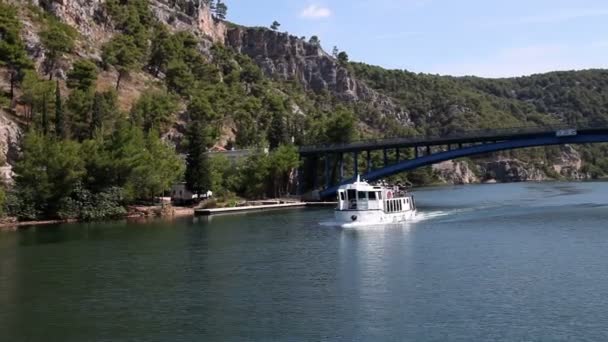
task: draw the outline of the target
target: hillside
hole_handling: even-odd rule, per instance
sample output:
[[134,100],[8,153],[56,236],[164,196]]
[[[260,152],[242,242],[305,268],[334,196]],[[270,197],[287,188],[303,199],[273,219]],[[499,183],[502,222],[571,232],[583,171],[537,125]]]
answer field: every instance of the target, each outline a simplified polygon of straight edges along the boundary
[[[296,145],[338,142],[361,138],[426,134],[445,134],[461,130],[543,124],[561,122],[598,125],[608,122],[608,70],[561,72],[510,79],[455,78],[391,70],[336,58],[322,50],[318,37],[304,38],[260,27],[246,27],[220,19],[226,14],[211,10],[210,1],[174,0],[93,0],[35,1],[3,0],[0,21],[0,89],[3,93],[0,127],[7,176],[11,176],[10,166],[16,166],[18,186],[27,167],[20,149],[34,148],[46,140],[19,140],[26,130],[58,137],[74,146],[57,145],[57,151],[98,148],[100,160],[90,160],[88,153],[73,162],[82,170],[67,182],[96,193],[113,187],[125,189],[130,200],[148,198],[185,176],[176,172],[154,175],[155,167],[141,162],[150,156],[131,156],[121,143],[146,144],[146,149],[159,148],[162,153],[193,155],[213,146],[244,148],[277,147],[294,141]],[[586,147],[560,147],[510,152],[468,160],[446,163],[404,176],[419,184],[437,181],[463,183],[491,180],[508,181],[600,177],[608,173],[607,147],[598,145]],[[223,190],[245,195],[258,194],[269,188],[268,177],[279,175],[287,184],[290,174],[264,166],[264,172],[245,172],[250,178],[235,180],[234,172],[223,167],[221,176],[198,185],[206,188],[211,181]],[[158,179],[155,184],[141,184],[143,175],[125,171],[125,164],[150,173],[145,177]],[[214,170],[187,168],[185,175],[187,181]],[[110,179],[94,173],[113,167],[117,173]],[[170,151],[155,143],[155,135],[173,144]],[[201,145],[197,151],[192,150],[195,141]]]

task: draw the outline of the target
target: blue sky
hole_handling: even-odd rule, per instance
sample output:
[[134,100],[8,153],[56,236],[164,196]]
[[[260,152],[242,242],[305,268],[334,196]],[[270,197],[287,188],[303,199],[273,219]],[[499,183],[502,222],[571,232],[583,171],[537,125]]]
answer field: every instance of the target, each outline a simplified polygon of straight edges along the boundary
[[390,68],[406,69],[411,71],[439,74],[497,77],[517,76],[549,71],[608,67],[608,0],[512,0],[508,1],[488,0],[364,0],[225,0],[229,8],[228,19],[240,24],[255,26],[268,26],[274,19],[281,23],[281,30],[300,36],[318,35],[326,51],[330,51],[334,45],[347,52],[351,59]]

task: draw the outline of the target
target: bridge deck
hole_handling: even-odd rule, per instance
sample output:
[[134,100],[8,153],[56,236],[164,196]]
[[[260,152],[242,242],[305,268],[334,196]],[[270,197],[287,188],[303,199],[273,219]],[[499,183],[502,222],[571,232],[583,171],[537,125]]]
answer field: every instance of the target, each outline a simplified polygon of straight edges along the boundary
[[[504,141],[514,139],[541,137],[550,135],[554,136],[558,130],[573,129],[573,126],[563,125],[557,125],[553,126],[533,127],[522,127],[469,131],[442,136],[415,136],[399,138],[379,139],[359,141],[342,144],[326,144],[306,146],[301,147],[299,151],[302,156],[329,153],[339,153],[369,151],[384,149],[417,147],[421,147],[454,144],[463,144]],[[607,132],[608,128],[585,127],[577,128],[578,134]]]

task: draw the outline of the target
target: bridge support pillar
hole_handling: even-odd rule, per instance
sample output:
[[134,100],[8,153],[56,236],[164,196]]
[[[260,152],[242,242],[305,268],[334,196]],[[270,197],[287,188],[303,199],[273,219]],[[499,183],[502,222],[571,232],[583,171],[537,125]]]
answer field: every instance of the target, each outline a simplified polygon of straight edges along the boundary
[[459,143],[458,146],[459,149],[462,149],[463,148],[463,144],[461,143]]
[[354,156],[354,169],[353,167],[354,172],[354,176],[355,178],[359,175],[358,168],[358,154],[357,152],[353,152]]
[[430,146],[426,146],[426,153],[427,157],[429,155],[431,155],[431,150]]
[[415,147],[414,148],[414,154],[416,159],[419,158],[419,150],[417,146]]
[[371,153],[369,150],[365,152],[368,154],[366,155],[367,159],[367,173],[371,172],[372,168],[371,161]]
[[448,144],[447,147],[447,151],[451,151],[451,146],[452,148],[451,144]]
[[396,148],[396,162],[399,163],[400,161],[400,149],[398,148]]
[[385,149],[383,149],[383,164],[385,167],[388,166],[388,159],[387,150]]

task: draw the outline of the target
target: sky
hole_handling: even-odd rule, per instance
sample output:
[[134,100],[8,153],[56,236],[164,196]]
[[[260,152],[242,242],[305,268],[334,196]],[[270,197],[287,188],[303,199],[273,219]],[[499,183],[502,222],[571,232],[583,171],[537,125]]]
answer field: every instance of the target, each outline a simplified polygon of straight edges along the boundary
[[281,25],[280,30],[298,36],[318,35],[324,48],[328,53],[335,46],[347,52],[351,60],[389,68],[444,75],[473,75],[492,78],[518,76],[557,70],[574,70],[594,68],[608,68],[608,0],[389,0],[224,0],[229,8],[228,19],[239,24],[254,26],[269,26],[276,19]]

